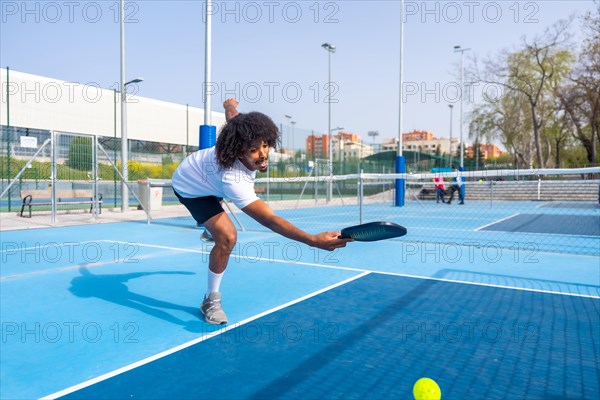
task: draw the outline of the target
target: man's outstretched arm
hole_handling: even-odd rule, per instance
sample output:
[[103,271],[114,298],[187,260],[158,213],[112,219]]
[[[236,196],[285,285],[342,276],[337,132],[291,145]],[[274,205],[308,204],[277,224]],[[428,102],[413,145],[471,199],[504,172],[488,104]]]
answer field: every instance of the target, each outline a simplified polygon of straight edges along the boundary
[[352,239],[339,239],[341,232],[324,232],[314,235],[308,233],[298,228],[288,221],[276,215],[270,207],[266,203],[259,199],[245,207],[241,210],[266,227],[279,234],[290,239],[295,240],[313,247],[331,251],[337,248],[345,247],[348,242],[352,241]]

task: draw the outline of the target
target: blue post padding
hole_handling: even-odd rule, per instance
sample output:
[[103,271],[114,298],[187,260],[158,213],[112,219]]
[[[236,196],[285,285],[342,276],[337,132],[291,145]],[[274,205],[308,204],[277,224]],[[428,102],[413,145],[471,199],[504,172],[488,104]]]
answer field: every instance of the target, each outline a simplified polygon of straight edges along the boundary
[[200,135],[199,146],[200,149],[204,149],[214,147],[216,144],[216,126],[201,125],[199,135]]
[[[405,203],[405,179],[396,179],[395,182],[396,191],[395,200],[395,206],[403,207]],[[406,169],[405,160],[405,156],[396,156],[395,173],[405,173]]]

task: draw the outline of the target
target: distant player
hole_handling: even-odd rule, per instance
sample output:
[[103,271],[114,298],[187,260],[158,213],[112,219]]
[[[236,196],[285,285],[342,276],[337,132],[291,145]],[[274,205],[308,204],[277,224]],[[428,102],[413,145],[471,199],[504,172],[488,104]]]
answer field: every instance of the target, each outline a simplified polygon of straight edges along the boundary
[[464,205],[464,192],[462,187],[464,183],[460,172],[455,165],[452,165],[452,171],[456,174],[450,187],[451,193],[449,198],[446,204],[451,204],[454,197],[454,193],[458,191],[458,197],[459,203],[457,204]]
[[444,196],[445,195],[444,190],[445,188],[444,179],[441,173],[440,172],[437,176],[433,178],[433,182],[435,183],[436,195],[436,203],[440,202],[445,203]]
[[198,151],[185,158],[173,175],[172,181],[175,194],[181,203],[186,207],[197,222],[206,228],[214,240],[214,246],[210,253],[208,269],[208,287],[200,309],[207,322],[213,324],[226,324],[227,318],[221,304],[220,283],[231,253],[237,241],[237,230],[220,203],[219,198],[227,198],[245,213],[269,229],[288,238],[311,246],[330,251],[343,247],[353,239],[339,239],[340,232],[324,232],[314,235],[301,230],[288,221],[276,215],[270,207],[255,194],[254,185],[256,171],[266,172],[268,165],[268,156],[270,148],[276,148],[279,141],[279,130],[269,117],[259,112],[239,113],[236,108],[239,102],[233,99],[229,99],[224,102],[225,114],[227,123],[222,127],[215,147]]

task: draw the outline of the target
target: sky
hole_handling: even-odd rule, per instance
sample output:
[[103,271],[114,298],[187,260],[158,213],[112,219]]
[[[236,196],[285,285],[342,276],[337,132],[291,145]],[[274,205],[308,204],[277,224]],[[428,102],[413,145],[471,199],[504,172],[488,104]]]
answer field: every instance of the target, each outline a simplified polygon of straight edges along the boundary
[[[397,137],[400,125],[399,108],[402,100],[402,131],[423,130],[432,132],[439,137],[448,137],[452,122],[454,137],[460,133],[460,75],[461,53],[454,52],[455,45],[465,48],[463,63],[466,68],[475,56],[479,59],[497,56],[503,50],[516,50],[525,38],[531,40],[560,19],[579,15],[598,6],[593,0],[493,1],[404,1],[404,18],[400,1],[212,1],[212,77],[210,86],[213,111],[222,111],[222,102],[229,97],[238,98],[240,112],[262,111],[287,130],[288,121],[295,121],[295,147],[310,133],[326,133],[331,116],[331,128],[342,127],[344,131],[357,133],[366,142],[379,142]],[[108,89],[118,88],[120,69],[119,1],[12,1],[0,0],[0,65],[10,69],[83,85],[92,83]],[[206,2],[199,1],[133,0],[125,2],[126,80],[141,77],[145,80],[134,89],[139,96],[203,108]],[[473,102],[486,88],[472,89],[463,104],[464,120]],[[402,91],[400,84],[400,22],[404,25],[403,80]],[[572,28],[575,49],[581,25],[575,18]],[[336,52],[331,54],[321,47],[323,43],[335,44]],[[377,131],[379,136],[369,137],[368,131]],[[329,110],[329,88],[331,92],[331,114]],[[451,119],[449,104],[454,106]],[[464,134],[468,143],[465,123]]]

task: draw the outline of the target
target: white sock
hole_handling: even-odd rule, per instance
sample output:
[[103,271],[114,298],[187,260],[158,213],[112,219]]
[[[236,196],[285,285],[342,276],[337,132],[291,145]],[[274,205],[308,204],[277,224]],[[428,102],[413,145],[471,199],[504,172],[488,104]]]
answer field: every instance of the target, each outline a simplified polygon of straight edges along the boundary
[[208,272],[208,284],[207,295],[208,295],[213,292],[219,292],[219,289],[222,277],[223,277],[223,273],[217,274],[213,272],[209,269]]

